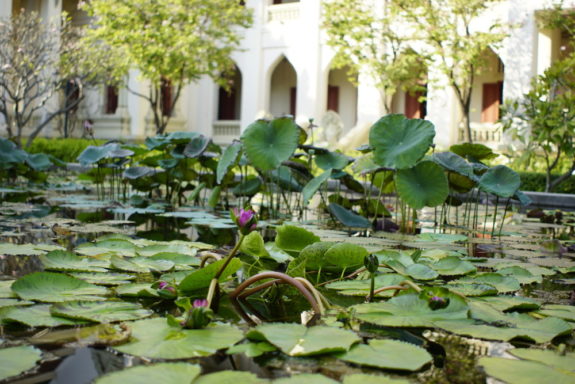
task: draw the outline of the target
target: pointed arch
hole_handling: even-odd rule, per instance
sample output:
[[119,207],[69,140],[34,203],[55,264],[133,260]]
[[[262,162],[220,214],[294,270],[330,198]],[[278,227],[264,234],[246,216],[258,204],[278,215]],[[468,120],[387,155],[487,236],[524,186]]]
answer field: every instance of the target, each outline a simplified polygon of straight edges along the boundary
[[270,66],[268,82],[269,86],[268,111],[274,116],[280,116],[289,114],[295,117],[297,112],[296,108],[297,102],[297,73],[295,68],[285,55],[281,54],[276,60],[274,65]]
[[227,91],[224,87],[218,86],[218,99],[217,120],[221,121],[226,120],[230,120],[237,121],[241,120],[241,114],[242,82],[242,74],[240,69],[234,62],[234,70],[228,74],[223,74],[226,78],[228,83],[228,87]]

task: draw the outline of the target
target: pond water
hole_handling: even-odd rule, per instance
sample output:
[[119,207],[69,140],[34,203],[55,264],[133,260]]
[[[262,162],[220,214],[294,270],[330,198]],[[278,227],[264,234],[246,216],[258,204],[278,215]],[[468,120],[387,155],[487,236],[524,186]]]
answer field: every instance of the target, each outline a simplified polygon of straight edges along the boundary
[[[299,374],[316,374],[298,382],[330,382],[320,380],[360,380],[365,373],[379,377],[383,374],[399,382],[447,383],[452,382],[480,383],[486,381],[486,373],[517,383],[523,378],[501,374],[497,358],[512,349],[566,350],[562,357],[573,359],[575,310],[575,216],[567,211],[553,224],[515,212],[508,214],[501,236],[491,236],[490,222],[494,207],[479,206],[479,229],[472,231],[457,225],[464,222],[461,212],[451,210],[447,218],[451,224],[440,230],[432,226],[438,215],[433,209],[420,213],[418,235],[409,235],[379,231],[357,231],[336,227],[327,217],[291,224],[315,235],[320,241],[347,244],[346,258],[360,249],[378,256],[377,288],[408,280],[434,292],[445,289],[446,308],[419,308],[417,292],[408,290],[390,300],[391,292],[381,292],[374,301],[385,304],[381,308],[365,303],[369,288],[369,273],[351,274],[361,266],[339,261],[314,267],[309,255],[302,273],[295,260],[302,260],[301,236],[285,223],[260,221],[258,228],[268,246],[264,250],[254,243],[241,251],[236,277],[221,286],[228,294],[243,280],[261,271],[274,270],[308,278],[331,305],[322,318],[325,326],[352,334],[355,339],[348,345],[319,347],[316,353],[299,353],[283,345],[290,342],[273,338],[287,329],[250,328],[236,312],[225,294],[220,301],[217,320],[241,333],[222,348],[194,350],[188,357],[176,359],[200,365],[203,375],[222,371],[249,372],[268,380]],[[50,191],[33,197],[6,193],[0,211],[0,318],[2,322],[0,340],[3,348],[32,345],[41,352],[21,374],[15,373],[6,382],[23,383],[89,383],[106,373],[172,359],[141,351],[151,347],[120,347],[136,343],[138,329],[132,322],[149,322],[150,335],[162,326],[152,320],[181,314],[171,300],[163,300],[151,286],[158,279],[179,285],[189,274],[199,271],[200,257],[210,254],[218,259],[231,250],[238,236],[228,213],[183,206],[175,212],[164,212],[164,207],[134,208],[97,200],[83,192]],[[279,323],[298,323],[310,304],[290,286],[272,286],[247,300],[243,309],[273,325]],[[96,293],[63,292],[65,299],[50,297],[53,292],[35,292],[49,285],[32,281],[29,286],[14,288],[12,283],[39,271],[75,277],[103,291]],[[402,340],[419,351],[402,351],[402,344],[390,349],[400,356],[415,356],[420,350],[431,355],[431,360],[403,367],[397,362],[370,361],[370,356],[391,353],[373,340]],[[90,295],[104,295],[99,302],[129,303],[148,313],[123,318],[112,310],[87,309],[65,306],[67,302],[91,303]],[[308,334],[300,337],[312,351],[322,339],[339,338],[328,333],[317,339]],[[276,239],[276,228],[284,224],[286,231],[287,246]],[[557,366],[547,360],[524,359],[551,369]],[[237,383],[259,382],[255,376],[238,376]],[[204,297],[207,285],[189,295],[194,299]],[[238,342],[243,349],[226,354],[225,349]],[[77,258],[59,256],[53,251],[68,251]],[[572,368],[557,372],[570,378],[574,373]],[[112,321],[96,320],[106,312]],[[373,350],[360,352],[359,344]],[[26,312],[35,307],[39,313]]]

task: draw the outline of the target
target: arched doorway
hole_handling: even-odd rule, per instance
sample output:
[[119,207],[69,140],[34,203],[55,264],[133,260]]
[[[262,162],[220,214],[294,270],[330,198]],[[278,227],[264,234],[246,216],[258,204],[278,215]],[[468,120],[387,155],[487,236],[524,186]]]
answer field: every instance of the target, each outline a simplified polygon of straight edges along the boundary
[[344,126],[345,133],[355,126],[357,119],[357,105],[358,93],[356,85],[351,81],[348,74],[349,72],[349,67],[334,69],[330,69],[328,76],[326,111],[333,111],[339,114]]
[[297,75],[295,70],[291,63],[285,57],[279,61],[272,73],[270,83],[270,91],[269,110],[272,115],[276,117],[289,114],[295,117],[297,112],[296,108],[297,96]]
[[217,120],[222,121],[224,120],[229,121],[239,121],[241,118],[241,106],[242,84],[242,73],[236,65],[233,72],[228,78],[228,90],[220,86],[218,90],[218,103]]

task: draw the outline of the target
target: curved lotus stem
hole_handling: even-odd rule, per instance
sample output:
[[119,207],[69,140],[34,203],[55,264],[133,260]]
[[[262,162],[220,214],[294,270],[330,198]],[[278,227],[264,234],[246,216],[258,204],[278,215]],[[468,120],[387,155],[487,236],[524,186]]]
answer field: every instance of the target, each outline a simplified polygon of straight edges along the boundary
[[310,281],[302,277],[295,277],[295,279],[299,281],[306,286],[307,289],[312,293],[320,308],[320,312],[322,316],[323,315],[325,314],[325,309],[324,305],[329,308],[330,306],[329,302],[327,300],[313,285]]
[[198,268],[203,268],[206,264],[208,260],[212,260],[217,261],[221,259],[216,254],[212,253],[205,253],[201,258],[200,267]]
[[[377,289],[373,293],[374,298],[377,294],[389,290],[394,290],[398,291],[394,294],[398,294],[396,293],[401,290],[406,290],[410,288],[414,288],[413,289],[418,292],[421,292],[422,289],[416,284],[413,282],[408,280],[404,280],[398,285],[389,286]],[[368,295],[365,299],[369,299],[370,295]]]
[[[245,312],[239,303],[239,299],[243,301],[249,296],[275,284],[281,283],[291,285],[299,291],[310,304],[315,314],[313,318],[321,316],[322,311],[321,306],[313,295],[308,289],[306,284],[284,273],[268,271],[269,272],[263,272],[249,278],[238,286],[229,296],[234,306],[243,319],[253,325],[255,324],[254,320]],[[272,281],[266,282],[256,287],[250,289],[246,289],[255,282],[265,279],[275,279]]]

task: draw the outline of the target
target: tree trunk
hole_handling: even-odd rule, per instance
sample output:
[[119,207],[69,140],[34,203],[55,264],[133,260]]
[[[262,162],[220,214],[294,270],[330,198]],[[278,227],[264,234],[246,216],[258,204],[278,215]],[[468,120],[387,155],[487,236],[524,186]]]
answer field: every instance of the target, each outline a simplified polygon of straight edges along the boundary
[[463,99],[461,104],[462,108],[462,117],[460,122],[463,127],[465,131],[465,135],[467,143],[473,143],[471,127],[470,122],[470,110],[471,92],[469,92],[469,97],[468,95],[464,101]]
[[575,170],[575,160],[574,160],[569,170],[551,182],[550,178],[550,174],[548,174],[546,186],[546,192],[550,192],[562,182],[566,180],[570,177],[571,177],[573,173]]

